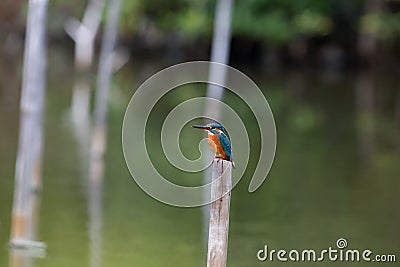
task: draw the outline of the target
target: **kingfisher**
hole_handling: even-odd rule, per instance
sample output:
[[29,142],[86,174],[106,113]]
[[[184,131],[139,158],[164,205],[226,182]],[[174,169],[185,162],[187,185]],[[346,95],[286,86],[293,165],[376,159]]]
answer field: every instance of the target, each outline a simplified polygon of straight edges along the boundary
[[233,161],[232,156],[231,142],[226,134],[226,130],[221,124],[217,123],[211,123],[204,126],[200,126],[194,125],[193,128],[204,130],[208,132],[208,145],[211,150],[215,153],[215,159],[220,160],[226,160],[232,162],[232,165],[235,169],[235,165]]

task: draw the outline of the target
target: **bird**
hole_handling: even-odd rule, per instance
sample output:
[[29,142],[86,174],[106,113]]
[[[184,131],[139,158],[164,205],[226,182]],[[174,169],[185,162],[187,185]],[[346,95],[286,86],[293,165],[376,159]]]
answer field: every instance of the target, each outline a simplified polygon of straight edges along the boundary
[[220,160],[226,160],[231,162],[233,167],[235,168],[235,165],[233,161],[231,143],[227,135],[226,136],[226,131],[224,127],[219,123],[210,123],[204,126],[193,125],[192,127],[198,129],[204,130],[208,132],[208,145],[211,151],[215,153],[215,159]]

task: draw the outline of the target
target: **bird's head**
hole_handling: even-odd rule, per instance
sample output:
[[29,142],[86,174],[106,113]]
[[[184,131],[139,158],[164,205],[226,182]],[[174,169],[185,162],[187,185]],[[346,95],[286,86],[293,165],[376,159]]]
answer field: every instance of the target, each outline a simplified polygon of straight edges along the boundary
[[209,132],[215,131],[217,132],[221,132],[225,134],[226,134],[225,128],[220,124],[218,123],[211,123],[204,126],[196,126],[198,125],[191,126],[194,128],[208,131]]

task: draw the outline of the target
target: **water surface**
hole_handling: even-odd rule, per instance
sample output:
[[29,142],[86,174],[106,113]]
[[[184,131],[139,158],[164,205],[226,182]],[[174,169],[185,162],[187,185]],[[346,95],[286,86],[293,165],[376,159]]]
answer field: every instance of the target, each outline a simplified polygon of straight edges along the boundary
[[[242,68],[260,86],[270,103],[276,120],[278,140],[275,162],[267,180],[257,192],[250,194],[246,191],[258,157],[259,137],[254,118],[246,106],[232,94],[226,95],[225,101],[233,105],[245,120],[249,130],[252,153],[246,175],[232,193],[228,261],[229,266],[266,266],[272,263],[258,261],[255,254],[266,244],[276,249],[323,249],[334,245],[338,238],[346,238],[351,248],[370,249],[377,253],[395,253],[400,260],[400,212],[398,204],[400,200],[399,132],[395,122],[395,110],[400,108],[396,77],[353,73],[334,75],[326,75],[309,71],[281,71],[272,73],[267,69]],[[105,172],[102,188],[93,192],[84,174],[80,146],[68,117],[73,81],[71,63],[63,53],[53,49],[50,54],[46,119],[46,132],[41,203],[39,219],[38,240],[46,242],[48,249],[45,257],[31,261],[33,266],[204,266],[206,257],[202,211],[198,208],[177,208],[160,203],[144,193],[131,178],[124,161],[121,144],[121,127],[126,105],[138,84],[161,68],[155,65],[135,62],[125,67],[116,75],[110,101],[108,137],[109,142],[105,162]],[[19,75],[3,77],[0,110],[0,120],[3,126],[0,134],[0,266],[14,266],[7,248],[9,233],[18,128],[18,103]],[[168,168],[158,143],[163,114],[185,99],[204,94],[204,86],[177,89],[158,104],[159,114],[154,116],[150,131],[155,143],[150,148],[152,155],[160,160],[159,168],[174,174],[174,179],[184,184],[199,183],[202,174],[193,175],[190,182],[184,173]],[[197,145],[193,146],[192,136],[183,135],[181,142],[189,158],[198,156]],[[272,266],[281,265],[312,266],[312,263],[282,263],[274,262]],[[20,59],[8,67],[20,74]],[[343,266],[343,263],[322,262],[323,266]],[[196,132],[192,135],[200,141],[202,135]],[[371,265],[360,262],[354,266]]]

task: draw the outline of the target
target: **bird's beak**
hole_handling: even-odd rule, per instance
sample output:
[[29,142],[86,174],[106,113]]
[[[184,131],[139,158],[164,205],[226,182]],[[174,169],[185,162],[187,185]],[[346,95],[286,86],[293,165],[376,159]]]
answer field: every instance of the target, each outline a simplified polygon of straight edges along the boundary
[[194,125],[191,127],[198,129],[204,130],[208,130],[210,128],[206,126],[200,126]]

